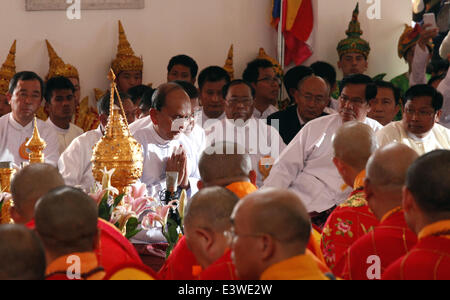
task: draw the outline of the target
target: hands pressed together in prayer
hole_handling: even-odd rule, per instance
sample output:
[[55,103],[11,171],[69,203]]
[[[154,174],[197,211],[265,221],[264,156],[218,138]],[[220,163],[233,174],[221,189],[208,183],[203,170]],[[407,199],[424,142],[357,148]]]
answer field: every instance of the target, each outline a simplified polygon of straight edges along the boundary
[[180,147],[175,148],[170,158],[168,159],[166,167],[166,172],[178,172],[178,186],[183,189],[189,189],[189,176],[187,168],[187,156],[185,151],[182,146],[178,146]]
[[430,42],[429,41],[436,37],[439,33],[439,29],[436,27],[432,27],[432,25],[430,24],[424,24],[422,27],[420,34],[420,36],[418,42],[419,46],[424,50],[426,49],[426,45]]

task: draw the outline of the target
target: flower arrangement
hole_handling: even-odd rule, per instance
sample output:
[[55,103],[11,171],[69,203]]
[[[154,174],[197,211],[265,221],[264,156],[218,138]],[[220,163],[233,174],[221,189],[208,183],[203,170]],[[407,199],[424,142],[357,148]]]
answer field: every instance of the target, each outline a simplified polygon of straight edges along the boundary
[[[178,200],[172,200],[166,206],[153,198],[148,196],[145,184],[138,183],[131,186],[131,192],[119,195],[119,191],[115,188],[111,186],[111,178],[115,170],[106,170],[106,168],[102,171],[103,175],[102,184],[97,183],[96,190],[89,195],[98,203],[99,217],[115,225],[127,239],[130,239],[143,230],[147,230],[161,226],[162,233],[169,244],[166,253],[168,257],[183,233],[182,222],[184,215],[186,192],[182,191],[181,195]],[[174,217],[176,215],[178,219]]]

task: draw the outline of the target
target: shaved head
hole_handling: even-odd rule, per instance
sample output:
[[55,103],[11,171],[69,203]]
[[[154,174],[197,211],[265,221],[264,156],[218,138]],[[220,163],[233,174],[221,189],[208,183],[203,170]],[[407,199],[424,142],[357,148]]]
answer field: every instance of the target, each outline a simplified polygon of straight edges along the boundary
[[46,249],[46,251],[57,257],[76,252],[92,252],[94,248],[95,240],[97,233],[98,212],[97,207],[93,200],[86,194],[80,190],[70,187],[59,187],[42,197],[37,203],[35,209],[35,216],[36,230],[41,238]]
[[35,203],[38,199],[57,187],[64,186],[64,181],[57,168],[48,164],[32,164],[19,171],[14,177],[11,183],[11,193],[13,198],[15,210],[23,218],[22,223],[26,223],[33,219]]
[[43,280],[45,275],[46,265],[45,253],[40,241],[34,232],[21,225],[0,225],[0,255],[1,259],[0,266],[0,280]]
[[406,145],[398,143],[392,143],[377,150],[369,159],[366,167],[367,177],[374,186],[390,186],[395,187],[401,191],[402,188],[405,182],[407,171],[410,165],[419,157],[417,153]]
[[211,187],[200,190],[190,201],[186,209],[185,221],[185,226],[193,226],[209,228],[217,232],[222,232],[226,230],[231,226],[230,219],[233,210],[239,199],[233,192],[221,187]]
[[343,123],[343,125],[338,129],[333,140],[333,145],[335,157],[338,158],[356,170],[364,170],[368,159],[377,148],[377,142],[375,134],[371,127],[365,124],[354,121]]
[[250,157],[242,146],[234,143],[224,142],[220,142],[205,149],[199,161],[199,170],[202,181],[205,186],[212,186],[214,185],[225,186],[237,181],[242,181],[242,178],[248,178],[250,173],[252,170],[252,165]]
[[258,232],[271,235],[273,238],[286,244],[295,243],[305,245],[308,243],[310,237],[311,229],[310,217],[305,207],[299,197],[293,192],[286,190],[269,188],[252,193],[243,199],[239,206],[250,208],[250,226],[254,232]]

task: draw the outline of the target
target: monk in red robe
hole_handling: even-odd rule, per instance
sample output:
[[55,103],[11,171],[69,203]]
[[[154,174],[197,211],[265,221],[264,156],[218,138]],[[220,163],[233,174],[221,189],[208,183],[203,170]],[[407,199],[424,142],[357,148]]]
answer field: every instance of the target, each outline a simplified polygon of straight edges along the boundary
[[372,153],[376,150],[377,146],[375,135],[371,128],[367,125],[356,122],[347,122],[338,130],[334,139],[333,144],[335,155],[333,161],[344,181],[348,186],[353,186],[354,190],[346,201],[334,210],[327,220],[322,233],[322,239],[321,248],[327,264],[333,271],[333,269],[350,246],[359,238],[372,230],[374,226],[378,225],[378,221],[369,208],[364,193],[363,189],[365,174],[365,166]]
[[403,195],[403,205],[406,221],[411,229],[418,234],[418,243],[405,255],[393,263],[385,272],[381,279],[390,280],[450,280],[450,178],[449,174],[450,166],[450,150],[436,150],[418,158],[408,170]]
[[380,224],[371,232],[358,239],[349,249],[334,269],[334,273],[345,280],[358,280],[379,279],[387,267],[396,260],[407,253],[417,242],[417,236],[407,227],[402,206],[402,190],[408,168],[418,157],[417,153],[406,145],[400,144],[390,144],[376,151],[369,160],[366,167],[367,173],[365,181],[365,192],[368,203],[375,216],[380,220]]
[[202,270],[197,277],[204,280],[232,280],[237,279],[234,266],[232,263],[229,249],[227,239],[224,232],[231,227],[230,217],[235,205],[240,200],[235,194],[228,190],[221,187],[209,187],[201,190],[192,198],[187,207],[184,223],[186,242],[189,248],[195,256]]
[[[34,208],[37,200],[55,188],[64,186],[64,181],[57,169],[50,165],[46,164],[33,164],[23,169],[16,174],[11,184],[11,189],[14,205],[11,209],[11,216],[16,224],[23,224],[31,229],[35,229],[34,214]],[[140,257],[132,244],[111,224],[103,220],[99,219],[97,223],[100,235],[100,239],[95,251],[99,263],[108,271],[119,264],[130,263],[142,264]]]

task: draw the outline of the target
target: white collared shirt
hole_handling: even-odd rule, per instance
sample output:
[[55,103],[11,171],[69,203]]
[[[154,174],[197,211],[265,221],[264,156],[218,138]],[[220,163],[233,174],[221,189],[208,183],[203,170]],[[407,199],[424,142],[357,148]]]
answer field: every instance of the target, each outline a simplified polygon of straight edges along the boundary
[[[6,162],[9,161],[14,163],[19,166],[23,163],[30,160],[21,157],[19,150],[23,143],[32,136],[34,128],[34,121],[31,122],[24,127],[13,119],[12,113],[8,113],[0,118],[0,161]],[[45,162],[56,166],[59,158],[58,141],[57,135],[48,124],[38,119],[37,122],[37,126],[40,136],[46,143],[46,147],[43,152]]]
[[226,118],[225,112],[224,112],[216,119],[209,118],[205,113],[202,107],[202,115],[201,120],[199,120],[198,124],[202,124],[202,127],[205,129],[215,122],[216,121],[221,121]]
[[166,165],[174,150],[181,145],[186,149],[187,160],[187,167],[189,175],[190,191],[191,196],[197,192],[197,184],[199,180],[196,161],[191,155],[191,152],[186,144],[183,144],[183,140],[188,139],[181,136],[177,139],[167,141],[161,138],[156,131],[153,122],[152,124],[137,131],[134,136],[138,143],[142,145],[143,149],[144,159],[143,172],[141,182],[146,184],[149,195],[159,200],[159,193],[166,189]]
[[[336,132],[342,125],[342,117],[338,114],[334,114],[316,119],[307,123],[287,147],[276,162],[269,176],[265,181],[264,188],[268,187],[283,188],[292,190],[298,194],[309,212],[322,212],[345,201],[351,191],[350,187],[344,191],[340,190],[344,183],[332,161],[333,155],[332,139]],[[381,124],[367,117],[364,122],[376,131],[382,128]]]
[[129,125],[130,133],[133,135],[140,129],[148,126],[153,123],[150,116],[148,116],[137,120],[131,124]]
[[388,144],[394,142],[405,144],[414,150],[420,155],[422,155],[431,151],[439,149],[446,149],[450,150],[450,130],[436,123],[434,125],[431,131],[424,137],[420,138],[404,130],[404,127],[401,120],[396,122],[392,122],[384,127],[383,129],[377,132],[377,137],[380,147]]
[[206,143],[207,147],[219,142],[225,142],[236,143],[244,147],[250,155],[253,169],[257,174],[257,186],[262,186],[265,179],[268,174],[267,168],[262,167],[271,159],[276,160],[285,148],[286,146],[283,141],[278,132],[275,128],[266,124],[265,120],[259,120],[252,118],[244,123],[241,119],[234,123],[234,120],[226,119],[216,123],[205,130],[206,134]]
[[68,147],[62,154],[58,162],[58,168],[65,181],[66,185],[73,186],[79,186],[87,192],[90,192],[95,186],[95,180],[92,171],[92,163],[91,161],[93,153],[93,148],[99,141],[104,136],[99,126],[96,130],[89,131],[74,139]]
[[254,118],[259,119],[266,119],[271,115],[279,111],[274,105],[269,105],[267,109],[263,112],[260,112],[258,109],[254,108],[253,115]]
[[71,123],[69,123],[69,129],[63,129],[57,126],[52,122],[50,118],[48,118],[46,122],[47,125],[53,129],[58,137],[59,147],[59,153],[62,154],[72,141],[79,136],[85,132],[82,129],[75,125]]

